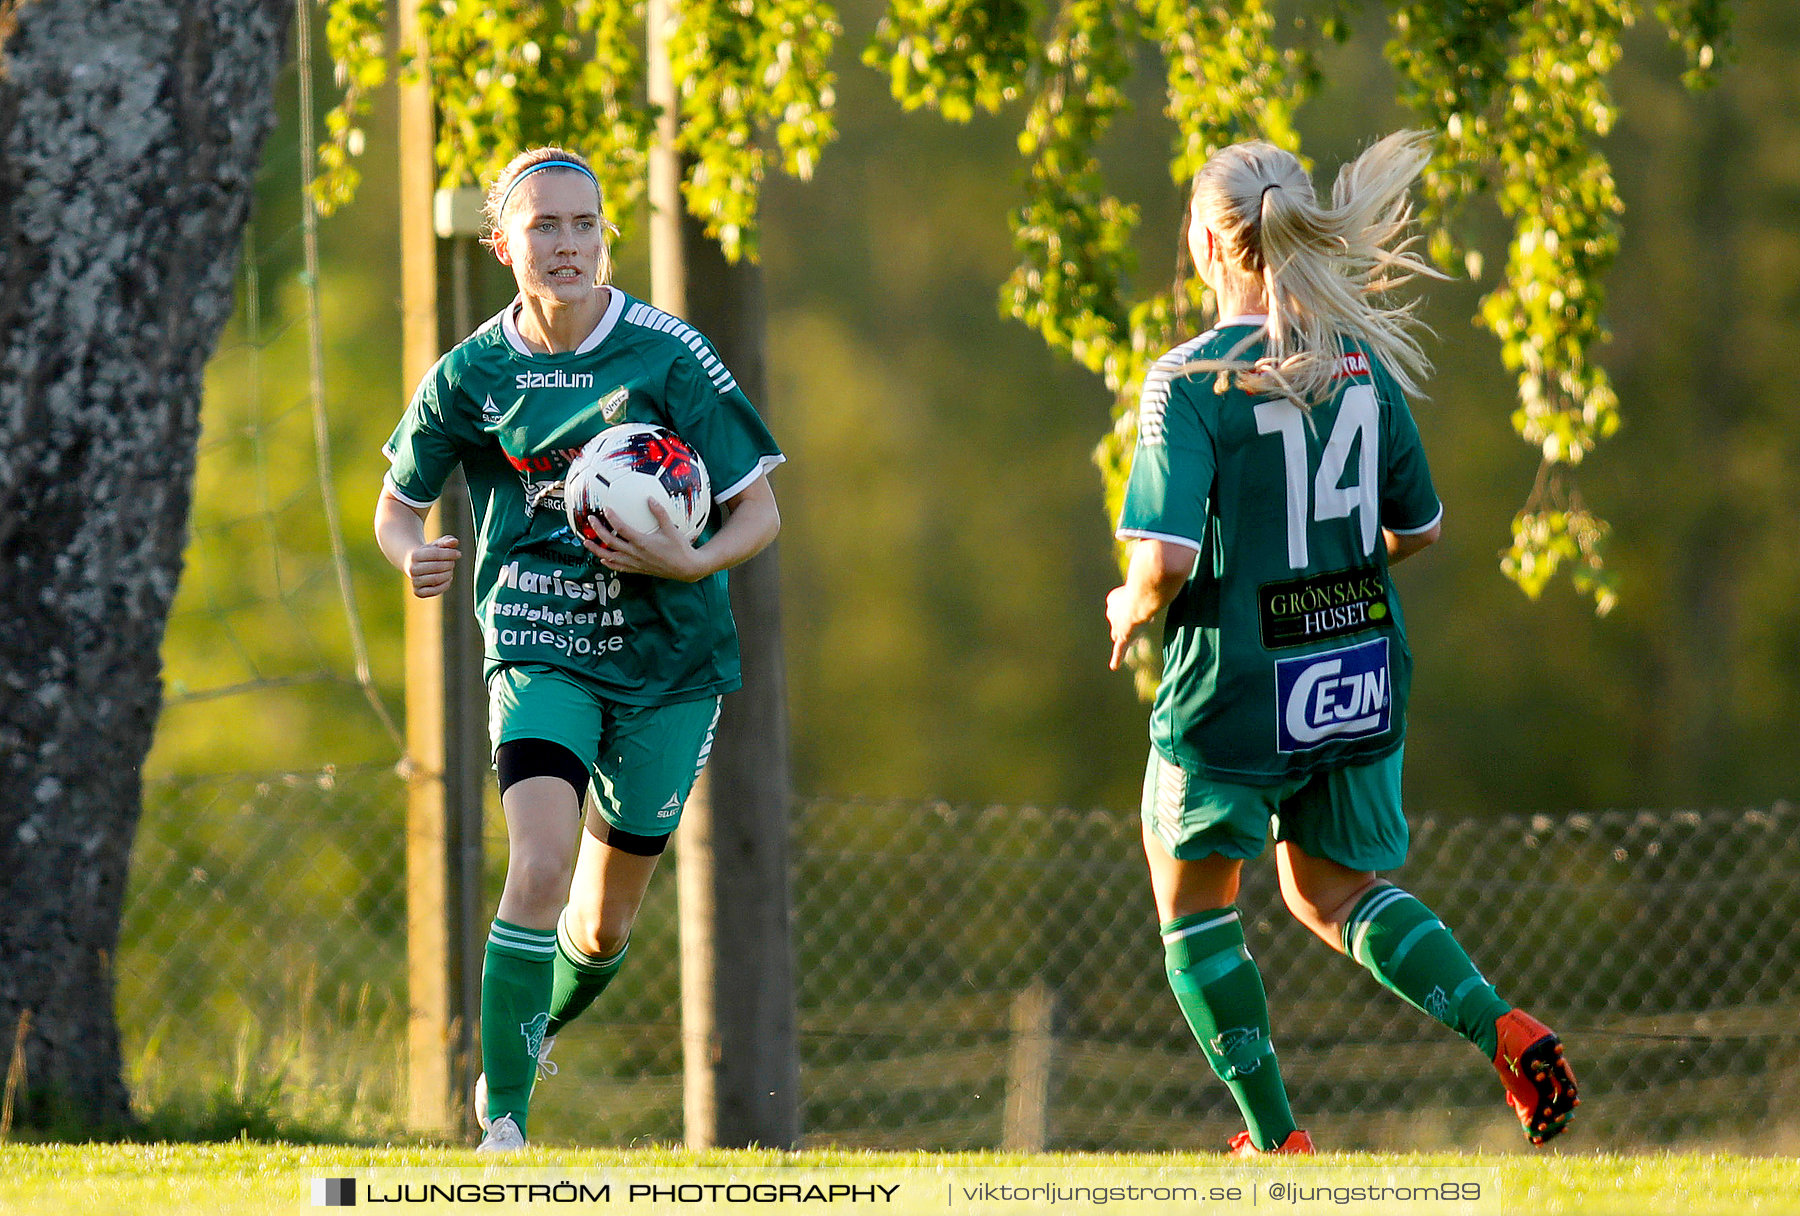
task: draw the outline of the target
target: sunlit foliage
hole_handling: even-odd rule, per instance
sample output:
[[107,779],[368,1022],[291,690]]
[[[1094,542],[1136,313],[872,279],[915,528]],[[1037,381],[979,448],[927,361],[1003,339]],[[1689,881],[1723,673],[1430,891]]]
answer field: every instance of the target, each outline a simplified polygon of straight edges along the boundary
[[[1183,187],[1212,150],[1254,136],[1298,149],[1292,116],[1318,78],[1311,45],[1345,38],[1355,12],[1341,0],[1302,5],[1291,46],[1278,43],[1276,18],[1265,0],[1146,0],[999,6],[1000,19],[978,20],[968,5],[938,0],[893,0],[867,58],[888,67],[894,95],[907,107],[934,106],[953,121],[1019,93],[1029,99],[1019,145],[1030,163],[1026,202],[1011,217],[1020,262],[1002,290],[1001,307],[1106,380],[1117,397],[1114,426],[1095,451],[1112,508],[1121,493],[1135,431],[1134,394],[1148,361],[1175,339],[1180,312],[1169,294],[1140,301],[1129,280],[1136,210],[1109,192],[1095,148],[1122,105],[1135,42],[1154,44],[1166,72],[1165,111],[1178,131],[1169,171]],[[1457,221],[1470,200],[1492,194],[1514,229],[1503,276],[1480,306],[1479,321],[1501,339],[1503,360],[1519,382],[1513,429],[1542,454],[1541,473],[1517,517],[1501,569],[1534,598],[1563,567],[1603,615],[1617,599],[1600,547],[1608,526],[1584,505],[1571,470],[1621,423],[1617,397],[1594,352],[1605,340],[1603,275],[1618,251],[1620,203],[1608,163],[1596,143],[1616,117],[1607,79],[1619,56],[1619,34],[1639,16],[1633,0],[1577,0],[1549,6],[1521,0],[1413,0],[1389,5],[1389,58],[1400,73],[1402,99],[1435,134],[1437,151],[1422,185],[1433,254],[1442,264],[1479,274],[1481,253],[1458,238]],[[1688,55],[1690,86],[1707,84],[1728,30],[1725,0],[1659,3],[1655,13]]]
[[[436,159],[443,187],[476,186],[527,147],[557,142],[580,150],[595,164],[610,214],[629,220],[644,191],[646,158],[657,114],[645,97],[644,0],[428,0],[418,6],[421,47],[405,46],[390,56],[386,29],[400,0],[327,0],[327,37],[343,98],[327,117],[328,137],[314,194],[325,209],[339,207],[355,194],[371,92],[387,80],[396,59],[405,74],[425,73],[431,83],[436,115]],[[833,136],[833,75],[826,65],[839,27],[832,6],[815,0],[681,0],[668,44],[679,109],[677,147],[690,155],[683,190],[689,208],[732,259],[756,256],[756,212],[762,181],[771,163],[804,180]]]

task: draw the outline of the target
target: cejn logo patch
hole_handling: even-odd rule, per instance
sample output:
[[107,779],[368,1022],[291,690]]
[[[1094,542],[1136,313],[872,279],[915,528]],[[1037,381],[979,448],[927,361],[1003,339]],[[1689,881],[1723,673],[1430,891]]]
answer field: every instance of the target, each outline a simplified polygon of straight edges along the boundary
[[1362,738],[1387,732],[1391,723],[1392,691],[1388,639],[1383,637],[1353,647],[1276,661],[1277,701],[1277,751],[1287,753],[1309,750],[1330,741]]

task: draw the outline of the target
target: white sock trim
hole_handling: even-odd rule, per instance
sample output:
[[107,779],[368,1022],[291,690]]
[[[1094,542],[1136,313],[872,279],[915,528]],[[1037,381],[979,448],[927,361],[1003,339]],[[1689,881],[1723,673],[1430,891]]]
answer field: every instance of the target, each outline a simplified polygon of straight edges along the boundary
[[510,928],[496,922],[491,925],[488,940],[492,944],[547,958],[554,955],[556,935],[554,931]]
[[1240,913],[1234,910],[1220,916],[1161,935],[1161,941],[1166,945],[1210,929],[1241,919]]

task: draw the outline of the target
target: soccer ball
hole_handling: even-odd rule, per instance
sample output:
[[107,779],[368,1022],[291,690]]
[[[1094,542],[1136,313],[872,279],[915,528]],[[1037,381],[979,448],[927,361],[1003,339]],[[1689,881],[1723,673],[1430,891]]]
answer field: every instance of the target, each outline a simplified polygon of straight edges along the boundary
[[710,514],[712,503],[709,476],[699,456],[683,439],[663,427],[641,423],[623,423],[606,429],[589,441],[571,463],[565,478],[563,498],[569,525],[579,535],[598,542],[600,538],[589,525],[588,516],[603,514],[637,532],[652,532],[660,527],[647,504],[656,499],[674,522],[677,533],[690,544],[698,535]]

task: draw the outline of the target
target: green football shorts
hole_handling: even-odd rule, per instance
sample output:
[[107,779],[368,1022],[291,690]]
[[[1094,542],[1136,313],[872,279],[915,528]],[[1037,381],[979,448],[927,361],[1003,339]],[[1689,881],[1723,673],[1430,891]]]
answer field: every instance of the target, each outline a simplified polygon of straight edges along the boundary
[[492,750],[511,740],[533,738],[558,743],[591,764],[597,809],[613,828],[644,836],[666,835],[677,828],[685,801],[712,748],[722,700],[718,697],[653,706],[627,704],[607,699],[574,674],[545,664],[509,664],[500,666],[488,680],[490,700],[489,730]]
[[1410,836],[1400,800],[1404,745],[1388,756],[1368,764],[1324,771],[1271,786],[1254,786],[1215,781],[1183,770],[1152,747],[1145,777],[1141,814],[1145,824],[1173,857],[1193,861],[1213,855],[1249,860],[1262,853],[1272,820],[1276,841],[1292,841],[1301,851],[1363,872],[1397,869],[1405,860]]

